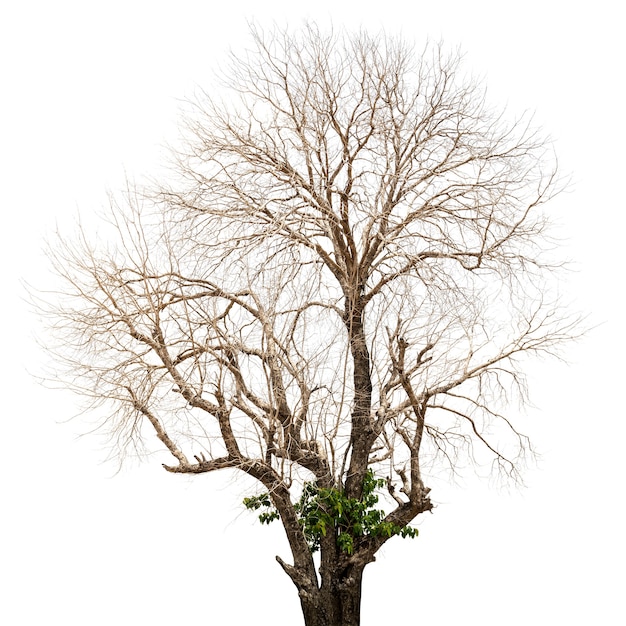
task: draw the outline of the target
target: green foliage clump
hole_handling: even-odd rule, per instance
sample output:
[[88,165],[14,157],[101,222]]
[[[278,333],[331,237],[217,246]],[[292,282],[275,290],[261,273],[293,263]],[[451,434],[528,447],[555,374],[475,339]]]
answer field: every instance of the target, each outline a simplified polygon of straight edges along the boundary
[[268,493],[264,493],[260,495],[244,498],[243,503],[248,510],[257,510],[262,507],[268,508],[269,510],[259,514],[259,519],[262,524],[268,524],[280,517],[278,511],[273,507]]
[[[312,553],[319,550],[321,539],[331,532],[335,534],[337,543],[341,550],[349,555],[353,553],[355,539],[366,536],[383,536],[390,537],[394,535],[415,538],[418,534],[418,530],[410,526],[401,527],[393,523],[384,521],[386,515],[383,510],[374,508],[379,501],[375,491],[385,485],[385,479],[375,478],[373,470],[368,470],[364,480],[361,499],[347,498],[342,490],[334,488],[323,488],[312,482],[305,483],[302,494],[294,507]],[[278,511],[272,504],[268,492],[260,495],[244,499],[243,504],[250,510],[267,509],[258,516],[261,523],[268,524],[280,517]]]

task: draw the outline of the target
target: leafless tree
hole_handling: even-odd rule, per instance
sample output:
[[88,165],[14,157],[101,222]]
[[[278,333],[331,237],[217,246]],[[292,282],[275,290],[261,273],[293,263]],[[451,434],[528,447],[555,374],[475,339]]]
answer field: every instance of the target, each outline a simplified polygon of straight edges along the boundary
[[[279,517],[290,545],[292,564],[276,558],[298,589],[306,626],[359,625],[362,571],[389,538],[402,533],[418,515],[433,509],[426,482],[429,473],[445,464],[453,470],[470,458],[515,478],[529,443],[505,410],[515,396],[525,399],[523,368],[528,356],[552,352],[573,331],[547,286],[551,267],[544,254],[547,240],[543,206],[559,189],[555,160],[548,144],[525,119],[510,122],[486,106],[483,89],[460,72],[460,56],[429,45],[420,53],[399,39],[365,34],[325,33],[310,25],[297,33],[253,30],[253,49],[233,59],[224,80],[231,96],[226,103],[202,93],[186,116],[186,143],[176,154],[176,174],[154,191],[129,192],[113,204],[106,246],[90,244],[87,236],[53,247],[52,258],[67,287],[52,308],[68,385],[107,409],[105,424],[119,450],[160,440],[174,458],[167,472],[197,474],[226,469],[243,471],[260,483],[250,508],[268,506],[266,521]],[[363,500],[368,477],[385,490],[385,516],[371,524],[348,526],[328,503],[333,494],[351,505]],[[334,527],[312,527],[311,507],[336,518]]]

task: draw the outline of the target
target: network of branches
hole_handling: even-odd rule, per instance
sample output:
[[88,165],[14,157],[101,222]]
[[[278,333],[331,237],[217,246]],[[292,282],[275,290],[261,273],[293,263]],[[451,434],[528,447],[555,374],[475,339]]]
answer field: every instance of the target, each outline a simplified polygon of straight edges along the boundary
[[[546,221],[542,207],[560,188],[551,148],[525,118],[510,122],[487,106],[482,88],[460,71],[460,56],[433,45],[418,53],[403,41],[387,36],[324,34],[311,25],[297,34],[253,31],[253,49],[232,59],[216,97],[204,92],[193,101],[185,117],[185,143],[176,151],[174,173],[166,180],[112,201],[105,246],[93,242],[86,231],[75,241],[55,244],[50,254],[67,287],[53,312],[67,384],[106,409],[102,423],[119,451],[160,441],[171,456],[167,471],[192,474],[231,468],[254,477],[280,514],[297,563],[310,548],[297,512],[304,483],[358,502],[368,475],[384,481],[390,511],[376,522],[401,530],[419,513],[432,509],[426,477],[446,465],[454,471],[475,459],[514,477],[530,443],[514,423],[517,400],[526,398],[523,371],[527,356],[552,352],[573,330],[546,286],[552,268],[544,259]],[[362,532],[349,551],[371,556],[391,533]]]

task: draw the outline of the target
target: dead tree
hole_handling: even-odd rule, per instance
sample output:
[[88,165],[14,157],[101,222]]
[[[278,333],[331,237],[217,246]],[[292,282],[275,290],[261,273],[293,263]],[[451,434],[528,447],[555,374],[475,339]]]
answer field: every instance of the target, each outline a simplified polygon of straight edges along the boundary
[[[168,472],[190,474],[236,469],[258,480],[259,490],[246,503],[262,512],[262,521],[281,520],[291,549],[291,563],[277,559],[296,586],[307,626],[358,626],[363,569],[391,536],[411,534],[411,520],[433,508],[426,480],[432,468],[472,457],[514,477],[530,444],[506,411],[513,396],[525,397],[523,369],[528,356],[552,352],[573,330],[546,286],[552,267],[544,255],[546,221],[542,206],[559,190],[555,161],[545,140],[523,119],[510,123],[486,105],[483,90],[459,72],[459,56],[431,46],[419,53],[402,41],[387,36],[324,34],[311,25],[298,33],[253,31],[254,50],[233,59],[224,80],[231,93],[226,103],[202,93],[186,117],[186,143],[176,154],[176,172],[167,182],[112,204],[113,235],[104,246],[90,244],[86,235],[77,242],[56,245],[51,254],[66,283],[65,297],[51,304],[70,386],[108,408],[104,424],[120,449],[159,440],[173,456]],[[386,504],[377,510],[373,493],[384,484]]]

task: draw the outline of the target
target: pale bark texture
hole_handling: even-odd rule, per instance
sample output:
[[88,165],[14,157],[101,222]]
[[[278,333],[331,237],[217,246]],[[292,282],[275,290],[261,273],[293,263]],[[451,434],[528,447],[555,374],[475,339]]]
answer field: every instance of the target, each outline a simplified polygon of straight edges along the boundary
[[[167,472],[195,474],[225,469],[247,473],[271,499],[290,544],[291,558],[277,559],[298,590],[306,626],[355,626],[359,625],[362,573],[382,545],[419,515],[433,509],[427,477],[445,465],[454,472],[470,460],[515,478],[530,444],[515,424],[520,413],[514,400],[526,398],[522,368],[530,356],[552,352],[573,329],[547,287],[551,268],[543,253],[546,246],[544,205],[558,190],[555,162],[547,145],[525,119],[511,122],[485,105],[483,91],[459,68],[460,58],[436,46],[417,51],[399,39],[365,34],[323,33],[310,26],[297,33],[252,31],[253,48],[232,61],[219,88],[224,100],[202,93],[186,113],[184,147],[176,152],[174,174],[148,191],[131,191],[113,203],[106,245],[91,245],[87,236],[51,250],[57,270],[66,280],[65,296],[52,306],[67,383],[108,410],[102,424],[121,453],[160,441],[172,456]],[[296,503],[306,482],[358,503],[368,470],[385,481],[383,532],[351,527],[351,550],[339,546],[339,525],[320,536],[317,562]]]

